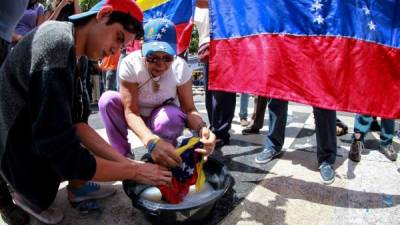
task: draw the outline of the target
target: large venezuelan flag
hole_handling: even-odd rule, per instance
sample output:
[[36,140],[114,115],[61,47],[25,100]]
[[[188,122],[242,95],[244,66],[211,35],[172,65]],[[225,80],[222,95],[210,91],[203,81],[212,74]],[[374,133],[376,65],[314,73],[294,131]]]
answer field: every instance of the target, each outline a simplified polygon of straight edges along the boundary
[[328,109],[348,111],[391,118],[400,118],[400,0],[267,0],[210,0],[211,27],[210,68],[209,89],[249,93],[299,102]]
[[166,18],[170,20],[175,24],[177,33],[178,53],[179,54],[185,51],[188,47],[190,42],[193,25],[193,19],[196,0],[136,0],[137,3],[144,13],[144,23],[153,18]]

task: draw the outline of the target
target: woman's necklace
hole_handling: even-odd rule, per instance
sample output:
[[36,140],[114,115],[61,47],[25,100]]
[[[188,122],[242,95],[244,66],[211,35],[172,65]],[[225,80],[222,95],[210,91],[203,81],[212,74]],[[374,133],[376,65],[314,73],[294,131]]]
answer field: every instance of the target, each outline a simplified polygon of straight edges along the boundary
[[155,75],[154,77],[152,73],[150,73],[150,77],[152,81],[152,88],[153,92],[158,92],[160,88],[160,86],[159,82],[161,78],[161,76],[156,77]]

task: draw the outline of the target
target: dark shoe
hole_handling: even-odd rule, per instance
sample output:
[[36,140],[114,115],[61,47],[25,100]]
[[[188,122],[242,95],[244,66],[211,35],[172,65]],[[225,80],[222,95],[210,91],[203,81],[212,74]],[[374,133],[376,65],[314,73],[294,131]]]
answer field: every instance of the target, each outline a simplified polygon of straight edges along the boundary
[[375,119],[374,119],[371,124],[370,129],[372,131],[379,131],[377,132],[381,131],[381,128],[377,120]]
[[380,146],[380,152],[385,155],[388,159],[392,161],[396,161],[397,159],[397,153],[394,149],[392,144],[390,144],[386,146]]
[[320,166],[319,168],[320,170],[321,179],[324,184],[328,185],[332,183],[334,183],[333,182],[335,178],[335,172],[331,165],[325,162],[323,162]]
[[338,126],[336,126],[336,136],[342,136],[348,133],[347,130],[347,128],[343,128]]
[[240,125],[243,127],[245,127],[249,125],[249,121],[248,123],[247,118],[241,118],[240,121]]
[[217,139],[216,142],[215,148],[221,148],[226,145],[229,145],[230,141],[228,140]]
[[348,156],[348,158],[355,162],[360,162],[361,158],[361,153],[364,149],[364,145],[362,141],[354,141],[351,145],[350,150]]
[[242,130],[242,132],[243,135],[255,134],[259,134],[259,129],[256,129],[249,127]]
[[343,122],[338,119],[336,121],[336,136],[340,136],[344,135],[348,133],[348,128]]
[[260,164],[262,163],[266,163],[270,161],[274,158],[282,154],[282,151],[277,151],[270,149],[265,149],[255,157],[255,162]]

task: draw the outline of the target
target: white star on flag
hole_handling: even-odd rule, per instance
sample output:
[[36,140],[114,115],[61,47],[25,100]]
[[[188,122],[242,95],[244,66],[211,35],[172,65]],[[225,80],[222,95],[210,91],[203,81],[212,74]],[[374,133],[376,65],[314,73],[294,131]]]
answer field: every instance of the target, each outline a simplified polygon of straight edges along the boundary
[[372,30],[376,30],[376,24],[373,23],[373,21],[370,21],[368,24],[369,29]]
[[313,5],[312,3],[311,10],[315,11],[320,10],[321,10],[323,6],[323,4],[319,3],[321,2],[317,0]]
[[370,15],[370,9],[369,11],[368,7],[365,6],[361,9],[364,11],[365,15]]
[[183,162],[180,167],[182,170],[187,170],[185,169],[186,167],[186,166],[185,162]]
[[165,33],[167,31],[165,27],[164,26],[161,30],[161,33]]
[[320,15],[318,15],[318,16],[314,18],[313,22],[315,23],[315,22],[319,24],[323,24],[324,22],[324,18]]
[[189,175],[192,175],[194,172],[194,168],[192,168],[188,167],[186,171],[187,171]]
[[161,39],[162,37],[162,36],[159,32],[156,36],[156,39]]

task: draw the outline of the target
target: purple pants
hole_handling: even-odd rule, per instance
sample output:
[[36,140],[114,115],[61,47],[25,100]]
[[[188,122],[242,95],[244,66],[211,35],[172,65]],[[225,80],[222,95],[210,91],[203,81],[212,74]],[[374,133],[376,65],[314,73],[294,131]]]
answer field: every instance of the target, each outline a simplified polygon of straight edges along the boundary
[[[128,126],[125,119],[123,105],[121,99],[120,93],[115,91],[107,91],[99,98],[99,109],[106,131],[110,144],[121,154],[125,156],[132,150],[127,138],[128,130]],[[142,117],[146,124],[152,132],[160,137],[174,146],[176,145],[176,139],[181,135],[184,128],[185,128],[186,114],[177,106],[173,104],[167,104],[154,109],[149,117]]]

